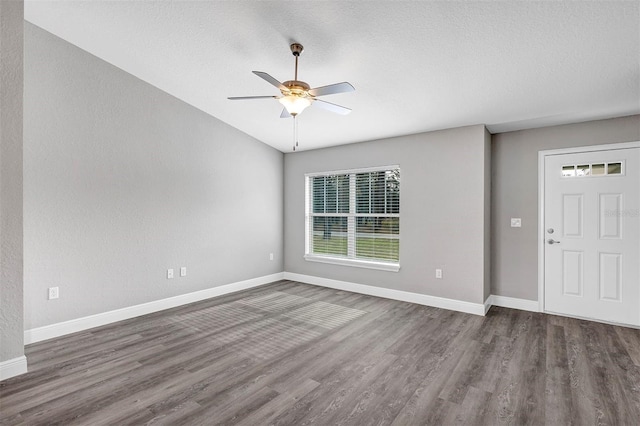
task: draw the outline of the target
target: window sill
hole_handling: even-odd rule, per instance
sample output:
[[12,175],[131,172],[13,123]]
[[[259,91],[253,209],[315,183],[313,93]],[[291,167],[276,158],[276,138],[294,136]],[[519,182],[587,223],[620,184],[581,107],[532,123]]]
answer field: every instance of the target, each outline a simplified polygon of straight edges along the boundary
[[386,271],[397,272],[401,269],[399,264],[381,262],[360,260],[313,255],[311,254],[306,254],[303,258],[307,261],[339,265],[352,267],[356,267]]

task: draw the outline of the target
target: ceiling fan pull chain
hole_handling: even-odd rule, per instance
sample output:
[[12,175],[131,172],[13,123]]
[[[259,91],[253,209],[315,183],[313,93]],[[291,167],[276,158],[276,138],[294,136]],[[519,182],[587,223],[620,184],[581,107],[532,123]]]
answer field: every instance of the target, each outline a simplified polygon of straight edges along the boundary
[[295,116],[293,116],[293,136],[294,142],[293,149],[294,153],[298,144],[298,135],[297,124],[297,120]]

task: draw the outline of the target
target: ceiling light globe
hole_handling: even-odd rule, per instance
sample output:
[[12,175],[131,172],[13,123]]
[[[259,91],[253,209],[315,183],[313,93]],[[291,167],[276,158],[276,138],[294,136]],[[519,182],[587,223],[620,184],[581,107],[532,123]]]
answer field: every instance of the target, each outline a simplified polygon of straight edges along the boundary
[[311,105],[311,99],[307,97],[298,96],[290,94],[286,96],[279,98],[279,102],[283,105],[290,115],[295,116],[299,114],[306,108]]

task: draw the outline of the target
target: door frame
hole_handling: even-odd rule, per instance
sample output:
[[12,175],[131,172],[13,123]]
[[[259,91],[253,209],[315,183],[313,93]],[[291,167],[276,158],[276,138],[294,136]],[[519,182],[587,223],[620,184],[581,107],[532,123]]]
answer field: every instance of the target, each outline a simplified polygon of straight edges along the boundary
[[555,155],[581,153],[604,151],[623,149],[640,148],[640,141],[632,141],[634,142],[616,143],[599,145],[543,150],[538,152],[538,205],[539,209],[538,214],[538,312],[546,312],[544,304],[545,274],[545,262],[544,260],[545,248],[545,161],[546,157]]

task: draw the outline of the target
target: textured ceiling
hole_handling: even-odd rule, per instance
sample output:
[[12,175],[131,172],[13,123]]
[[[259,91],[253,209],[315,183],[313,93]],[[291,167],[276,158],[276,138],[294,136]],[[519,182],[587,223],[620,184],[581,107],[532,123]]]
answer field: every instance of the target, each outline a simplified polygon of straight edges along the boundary
[[281,106],[276,100],[228,101],[227,96],[278,95],[278,90],[252,74],[252,70],[265,71],[281,81],[293,79],[293,60],[288,45],[295,40],[306,47],[300,59],[299,78],[314,87],[345,81],[352,83],[357,91],[322,98],[354,109],[345,117],[312,106],[298,117],[301,150],[474,124],[486,124],[492,132],[505,131],[640,113],[640,1],[570,2],[457,2],[447,1],[371,2],[145,1],[25,1],[25,19],[153,85],[284,152],[292,151],[292,119],[279,119]]

